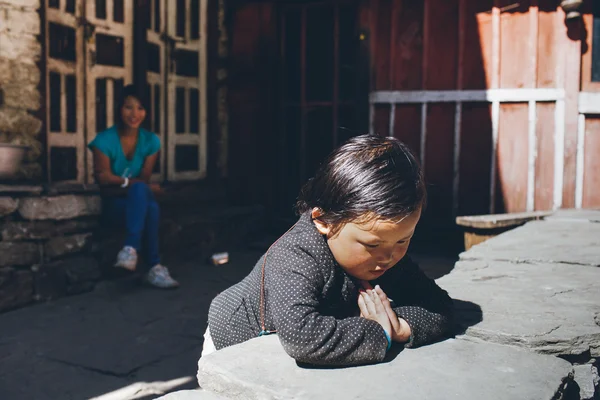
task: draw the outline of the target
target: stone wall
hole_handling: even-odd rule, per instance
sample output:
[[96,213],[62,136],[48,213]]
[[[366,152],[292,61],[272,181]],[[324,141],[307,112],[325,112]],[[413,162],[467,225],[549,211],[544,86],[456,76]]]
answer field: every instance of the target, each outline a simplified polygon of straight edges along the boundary
[[1,0],[0,5],[0,143],[10,143],[30,146],[30,150],[27,155],[20,172],[20,177],[24,179],[41,179],[42,171],[40,160],[44,149],[40,140],[40,133],[42,128],[40,83],[41,77],[39,63],[42,58],[42,49],[40,41],[41,33],[41,24],[38,10],[41,5],[40,0]]
[[45,301],[71,294],[81,293],[92,289],[95,281],[100,278],[100,270],[97,259],[91,255],[92,235],[98,224],[98,215],[101,210],[100,196],[67,194],[50,196],[32,190],[22,193],[16,193],[12,191],[3,193],[0,189],[0,312],[22,306],[35,301]]

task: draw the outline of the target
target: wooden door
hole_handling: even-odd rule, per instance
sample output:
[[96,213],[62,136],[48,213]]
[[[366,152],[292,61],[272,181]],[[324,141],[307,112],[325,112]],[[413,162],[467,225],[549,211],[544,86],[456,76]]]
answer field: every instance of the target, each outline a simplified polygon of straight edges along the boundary
[[276,123],[277,119],[277,109],[274,105],[277,85],[277,67],[278,57],[276,11],[273,2],[247,2],[232,10],[231,19],[232,31],[230,41],[228,88],[229,133],[228,180],[230,184],[231,198],[241,203],[256,203],[273,204],[273,191],[278,190],[273,179],[278,160]]
[[366,121],[361,121],[362,109],[368,99],[368,86],[361,90],[361,74],[368,82],[368,75],[362,70],[359,55],[361,35],[358,29],[358,1],[321,1],[304,4],[286,4],[279,7],[280,83],[278,104],[280,117],[278,130],[281,137],[280,151],[283,156],[279,179],[281,190],[278,202],[284,207],[282,211],[291,209],[302,185],[311,177],[330,152],[351,137],[366,132]]
[[85,141],[84,104],[81,100],[84,96],[84,28],[80,23],[83,13],[83,0],[48,0],[44,2],[46,19],[44,30],[46,70],[46,117],[48,158],[48,180],[52,182],[83,182],[85,178]]
[[260,202],[269,206],[269,217],[293,217],[293,205],[303,183],[310,177],[331,150],[352,136],[366,132],[368,118],[360,119],[368,113],[368,72],[359,62],[361,36],[357,29],[358,1],[323,1],[302,3],[245,2],[233,10],[231,20],[229,91],[229,180],[234,191],[233,196],[243,202]]
[[[86,106],[87,140],[91,141],[97,133],[113,125],[118,117],[118,97],[123,87],[132,82],[133,0],[96,0],[85,2],[85,25],[86,37],[85,44],[86,66]],[[89,156],[88,161],[88,181],[93,183],[93,160]]]
[[207,116],[206,93],[206,45],[207,33],[206,26],[207,0],[179,0],[168,1],[167,20],[167,97],[167,111],[168,125],[167,149],[168,179],[173,181],[180,180],[198,179],[206,176],[207,160]]

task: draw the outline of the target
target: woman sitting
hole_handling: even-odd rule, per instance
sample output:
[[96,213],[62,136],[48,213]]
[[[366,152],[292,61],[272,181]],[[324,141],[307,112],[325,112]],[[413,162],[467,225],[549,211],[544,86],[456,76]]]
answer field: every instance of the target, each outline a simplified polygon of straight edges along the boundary
[[158,230],[159,226],[159,207],[153,194],[161,192],[160,185],[149,182],[157,159],[161,144],[158,136],[140,127],[146,116],[146,109],[133,84],[124,88],[119,110],[120,114],[117,124],[98,134],[89,146],[93,153],[95,179],[102,189],[104,213],[111,224],[126,228],[127,235],[124,246],[117,256],[116,266],[132,271],[137,268],[138,256],[142,246],[142,236],[145,236],[145,259],[151,267],[146,276],[146,280],[152,285],[161,288],[173,288],[179,285],[170,275],[168,269],[160,263]]

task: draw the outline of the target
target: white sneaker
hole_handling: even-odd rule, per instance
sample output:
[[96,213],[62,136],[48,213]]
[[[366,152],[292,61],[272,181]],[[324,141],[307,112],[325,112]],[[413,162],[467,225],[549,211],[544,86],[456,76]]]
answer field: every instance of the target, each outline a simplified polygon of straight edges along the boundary
[[136,268],[138,259],[137,252],[133,247],[129,246],[125,246],[119,252],[117,256],[117,260],[114,267],[119,267],[124,268],[130,271],[134,271]]
[[168,268],[158,264],[151,268],[146,277],[148,283],[156,287],[165,289],[178,287],[179,283],[171,277]]

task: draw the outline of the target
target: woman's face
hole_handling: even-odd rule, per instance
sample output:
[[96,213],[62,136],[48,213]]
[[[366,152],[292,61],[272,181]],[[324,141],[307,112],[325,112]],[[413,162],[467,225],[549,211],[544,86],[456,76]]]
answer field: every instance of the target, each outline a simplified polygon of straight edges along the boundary
[[128,96],[124,101],[123,105],[121,108],[121,116],[124,126],[128,128],[134,129],[138,129],[143,122],[146,116],[146,110],[138,99],[132,96]]

